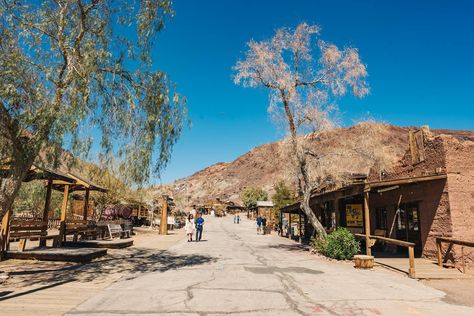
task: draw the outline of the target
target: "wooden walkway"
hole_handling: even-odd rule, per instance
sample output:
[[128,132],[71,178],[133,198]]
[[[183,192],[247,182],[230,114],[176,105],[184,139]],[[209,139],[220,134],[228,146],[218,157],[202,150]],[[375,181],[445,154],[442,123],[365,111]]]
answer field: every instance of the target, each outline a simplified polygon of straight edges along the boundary
[[[455,279],[468,278],[471,276],[461,273],[457,268],[442,268],[437,265],[434,261],[422,258],[415,258],[415,278],[420,279]],[[375,257],[375,263],[381,266],[403,272],[408,274],[409,262],[408,258],[379,258]]]

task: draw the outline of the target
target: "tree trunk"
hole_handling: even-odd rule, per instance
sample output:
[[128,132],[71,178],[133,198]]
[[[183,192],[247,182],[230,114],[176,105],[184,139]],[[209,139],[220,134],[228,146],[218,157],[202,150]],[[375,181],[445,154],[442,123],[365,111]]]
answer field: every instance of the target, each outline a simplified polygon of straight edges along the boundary
[[327,236],[326,230],[325,229],[317,218],[310,206],[310,202],[311,192],[305,192],[303,199],[301,203],[301,208],[306,215],[311,225],[312,225],[316,232],[316,236],[319,238],[323,238]]
[[6,214],[7,210],[10,210],[14,201],[14,200],[18,193],[23,181],[34,162],[34,157],[21,162],[15,161],[16,165],[10,166],[12,167],[11,172],[6,178],[0,178],[0,220]]
[[300,177],[298,179],[299,186],[298,191],[303,194],[303,199],[301,203],[301,209],[306,215],[310,223],[314,228],[319,238],[327,236],[325,229],[319,221],[310,206],[310,199],[312,191],[312,187],[310,184],[310,180],[309,173],[307,169],[307,164],[306,155],[299,150],[298,145],[298,137],[293,115],[291,111],[287,97],[284,91],[281,91],[285,111],[288,121],[290,132],[293,151],[296,156],[298,173],[300,173]]

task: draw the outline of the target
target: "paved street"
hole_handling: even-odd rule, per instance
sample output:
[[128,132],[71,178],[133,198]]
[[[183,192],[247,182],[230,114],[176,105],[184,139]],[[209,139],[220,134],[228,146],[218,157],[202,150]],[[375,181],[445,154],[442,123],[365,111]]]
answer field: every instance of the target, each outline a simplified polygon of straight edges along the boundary
[[444,293],[433,289],[402,275],[379,268],[372,271],[356,271],[350,263],[329,262],[298,248],[296,244],[281,237],[256,235],[253,223],[245,220],[239,225],[233,224],[233,216],[221,218],[205,217],[206,223],[202,243],[179,242],[169,250],[174,265],[166,265],[167,268],[151,272],[131,274],[110,286],[69,312],[70,315],[84,314],[103,315],[117,314],[158,315],[347,315],[474,315],[474,309],[443,302]]

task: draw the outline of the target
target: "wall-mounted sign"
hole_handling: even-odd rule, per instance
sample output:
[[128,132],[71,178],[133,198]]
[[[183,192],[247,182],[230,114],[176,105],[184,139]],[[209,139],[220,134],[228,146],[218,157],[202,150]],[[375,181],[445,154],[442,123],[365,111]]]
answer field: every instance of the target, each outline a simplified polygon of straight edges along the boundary
[[363,227],[363,205],[361,204],[346,204],[346,225],[349,227]]

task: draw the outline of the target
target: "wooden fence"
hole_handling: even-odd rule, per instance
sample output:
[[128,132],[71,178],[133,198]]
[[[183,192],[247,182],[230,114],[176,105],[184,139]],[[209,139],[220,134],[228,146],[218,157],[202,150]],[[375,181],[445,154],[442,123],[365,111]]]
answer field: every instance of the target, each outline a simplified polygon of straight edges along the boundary
[[[449,255],[454,245],[461,245],[461,260],[462,272],[465,273],[465,264],[464,251],[464,247],[470,247],[474,248],[474,242],[461,240],[445,237],[436,238],[437,249],[437,253],[438,265],[441,267],[448,261]],[[448,247],[445,253],[444,258],[442,252],[442,243],[447,243]]]
[[[376,241],[385,242],[383,243],[392,244],[398,246],[405,247],[408,249],[409,265],[409,267],[408,274],[410,278],[415,278],[415,260],[414,251],[415,243],[384,237],[380,236],[370,235],[370,241],[373,242],[369,247],[372,247],[375,242]],[[357,238],[366,239],[367,236],[364,234],[354,234]]]

